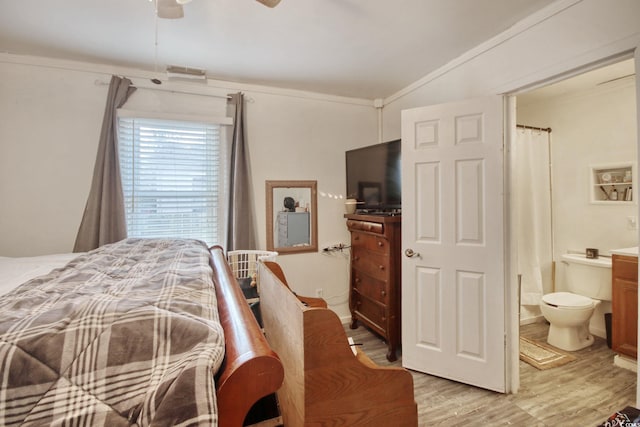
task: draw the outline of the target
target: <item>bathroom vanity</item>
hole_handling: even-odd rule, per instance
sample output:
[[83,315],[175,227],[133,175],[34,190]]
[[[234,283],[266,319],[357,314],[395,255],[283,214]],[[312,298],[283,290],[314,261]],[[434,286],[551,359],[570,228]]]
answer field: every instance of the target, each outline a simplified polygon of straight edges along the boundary
[[624,249],[612,250],[612,349],[619,354],[633,359],[637,358],[638,293],[638,247]]

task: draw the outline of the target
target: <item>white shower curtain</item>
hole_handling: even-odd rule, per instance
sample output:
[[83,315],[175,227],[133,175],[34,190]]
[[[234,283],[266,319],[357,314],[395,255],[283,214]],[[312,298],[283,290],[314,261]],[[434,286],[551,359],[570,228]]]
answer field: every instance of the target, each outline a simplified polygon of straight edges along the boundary
[[551,291],[552,271],[552,232],[550,159],[549,155],[550,145],[550,134],[546,131],[518,128],[516,132],[515,145],[515,197],[518,271],[521,276],[521,305],[538,305],[543,294]]

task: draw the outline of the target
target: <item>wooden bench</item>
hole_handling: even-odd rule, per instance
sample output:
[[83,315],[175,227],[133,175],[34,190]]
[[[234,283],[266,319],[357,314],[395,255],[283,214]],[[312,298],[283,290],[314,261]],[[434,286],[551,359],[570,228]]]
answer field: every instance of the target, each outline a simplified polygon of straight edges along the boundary
[[318,425],[347,426],[417,426],[417,407],[414,399],[412,375],[403,368],[378,366],[359,350],[355,354],[348,342],[344,328],[336,314],[328,308],[308,306],[288,288],[283,274],[276,263],[261,262],[259,266],[261,308],[266,338],[279,357],[284,367],[284,383],[277,393],[284,423],[288,427]]

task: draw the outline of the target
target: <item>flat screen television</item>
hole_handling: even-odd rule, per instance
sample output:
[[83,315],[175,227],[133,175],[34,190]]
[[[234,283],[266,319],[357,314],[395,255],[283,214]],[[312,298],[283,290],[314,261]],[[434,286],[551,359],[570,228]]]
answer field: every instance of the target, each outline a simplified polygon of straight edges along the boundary
[[399,213],[401,208],[401,139],[391,141],[346,151],[346,166],[347,198],[358,200],[357,208],[359,212],[388,213]]

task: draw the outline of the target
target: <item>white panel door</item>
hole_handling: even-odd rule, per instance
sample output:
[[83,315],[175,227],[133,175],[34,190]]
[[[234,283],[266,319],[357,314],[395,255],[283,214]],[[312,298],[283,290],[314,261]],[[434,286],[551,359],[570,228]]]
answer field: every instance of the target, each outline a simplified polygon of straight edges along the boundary
[[503,149],[503,97],[492,97],[402,111],[402,197],[403,205],[402,244],[404,252],[402,264],[402,347],[403,367],[501,392],[505,392],[505,323]]

